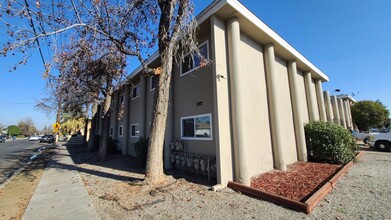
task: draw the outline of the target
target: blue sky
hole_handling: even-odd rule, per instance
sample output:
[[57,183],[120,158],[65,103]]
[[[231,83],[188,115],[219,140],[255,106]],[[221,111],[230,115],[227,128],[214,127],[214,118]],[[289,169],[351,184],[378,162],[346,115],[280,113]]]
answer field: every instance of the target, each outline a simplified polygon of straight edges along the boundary
[[[329,0],[325,1],[303,0],[292,1],[288,0],[242,0],[241,2],[266,24],[289,43],[330,78],[330,82],[323,83],[323,89],[331,91],[338,89],[347,94],[357,94],[354,98],[358,100],[379,100],[391,109],[391,100],[387,92],[391,83],[391,70],[389,66],[391,62],[391,0]],[[42,77],[43,67],[37,51],[34,51],[27,65],[19,67],[16,71],[8,72],[9,67],[14,63],[13,59],[0,57],[0,122],[4,125],[17,124],[21,119],[32,118],[39,130],[47,125],[54,123],[54,113],[51,117],[33,107],[36,102],[47,95],[45,88],[45,81]],[[209,4],[212,0],[195,0],[197,14]]]

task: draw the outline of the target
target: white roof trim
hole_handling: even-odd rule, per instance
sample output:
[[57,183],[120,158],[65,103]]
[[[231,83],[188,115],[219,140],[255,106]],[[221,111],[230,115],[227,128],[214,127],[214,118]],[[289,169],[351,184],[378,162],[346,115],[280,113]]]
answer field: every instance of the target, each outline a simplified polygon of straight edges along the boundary
[[[329,78],[320,70],[296,50],[287,42],[257,17],[242,4],[236,0],[215,0],[206,8],[198,15],[197,14],[196,18],[199,24],[200,24],[206,20],[214,14],[225,5],[228,4],[234,8],[237,12],[241,14],[245,17],[251,22],[255,24],[258,28],[265,32],[269,37],[273,39],[284,48],[289,52],[298,60],[302,62],[310,68],[309,72],[314,72],[320,76],[325,81],[329,81]],[[153,61],[158,58],[160,52],[156,51],[147,61],[147,64],[149,64]],[[132,78],[143,69],[142,65],[141,65],[132,72],[128,78]]]

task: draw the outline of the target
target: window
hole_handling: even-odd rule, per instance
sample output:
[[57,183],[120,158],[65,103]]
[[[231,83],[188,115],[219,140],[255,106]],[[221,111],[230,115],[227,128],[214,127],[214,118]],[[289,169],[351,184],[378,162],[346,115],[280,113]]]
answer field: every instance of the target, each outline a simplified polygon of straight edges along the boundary
[[123,135],[123,126],[119,126],[119,133],[118,131],[119,135],[120,136],[122,137]]
[[140,96],[141,91],[140,84],[139,84],[135,86],[132,91],[132,99],[134,99]]
[[138,123],[136,124],[131,124],[131,137],[138,137],[139,135],[139,125]]
[[113,127],[111,127],[110,130],[110,136],[113,136]]
[[121,94],[120,99],[120,104],[122,105],[124,102],[124,94]]
[[151,76],[150,79],[150,89],[151,91],[155,89],[157,84],[157,77],[155,76]]
[[207,140],[212,140],[212,127],[211,114],[205,114],[201,115],[185,117],[181,118],[181,135],[182,139]]
[[[193,70],[197,69],[202,66],[201,65],[202,60],[200,57],[196,56],[191,56],[190,54],[185,57],[183,62],[182,62],[180,67],[181,71],[181,76],[182,76]],[[206,42],[202,44],[199,46],[199,50],[204,59],[208,59],[208,43],[206,40]]]

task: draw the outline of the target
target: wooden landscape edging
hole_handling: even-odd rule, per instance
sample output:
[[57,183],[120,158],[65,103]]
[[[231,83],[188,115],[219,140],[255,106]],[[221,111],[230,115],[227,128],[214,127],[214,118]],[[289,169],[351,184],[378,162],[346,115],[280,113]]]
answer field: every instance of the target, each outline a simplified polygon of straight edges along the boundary
[[[257,189],[238,183],[229,181],[228,187],[234,190],[243,192],[243,193],[251,195],[283,206],[309,214],[316,206],[334,187],[339,179],[346,174],[346,173],[354,164],[353,160],[345,165],[328,181],[318,190],[309,198],[305,202],[301,202],[287,198],[281,196],[276,194],[267,192]],[[356,155],[356,159],[360,159],[365,152],[361,151]]]

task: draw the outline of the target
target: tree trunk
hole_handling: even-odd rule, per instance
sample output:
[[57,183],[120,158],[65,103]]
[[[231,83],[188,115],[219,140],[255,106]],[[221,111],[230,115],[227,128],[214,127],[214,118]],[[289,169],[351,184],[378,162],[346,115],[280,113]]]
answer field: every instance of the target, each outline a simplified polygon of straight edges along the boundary
[[171,78],[172,62],[172,57],[168,50],[164,52],[166,53],[161,54],[162,68],[163,70],[159,77],[158,83],[154,99],[153,117],[151,126],[150,131],[150,135],[148,147],[148,151],[146,167],[145,180],[148,184],[153,185],[158,185],[166,180],[166,176],[163,170],[163,151],[168,107],[170,87]]
[[104,161],[107,155],[107,146],[109,134],[108,133],[110,120],[110,116],[109,112],[110,108],[112,95],[111,92],[111,88],[110,88],[106,95],[103,108],[101,132],[99,133],[101,134],[99,152],[99,158]]

